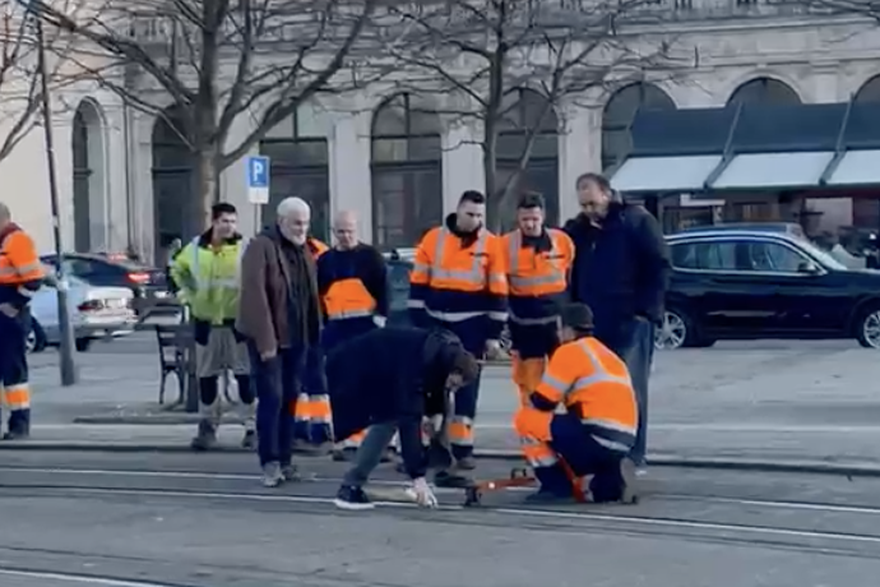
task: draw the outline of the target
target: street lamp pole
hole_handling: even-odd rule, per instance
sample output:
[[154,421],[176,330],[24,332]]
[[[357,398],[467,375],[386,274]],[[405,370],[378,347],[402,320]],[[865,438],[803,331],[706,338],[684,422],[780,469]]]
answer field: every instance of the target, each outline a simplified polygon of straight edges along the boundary
[[41,97],[44,138],[48,169],[48,176],[53,224],[54,242],[57,262],[56,269],[57,281],[56,286],[58,309],[60,344],[60,377],[62,386],[70,386],[76,384],[76,372],[73,355],[74,347],[74,340],[68,303],[68,292],[69,284],[66,277],[63,259],[63,251],[60,208],[58,194],[57,175],[55,163],[52,121],[48,88],[48,75],[45,50],[43,27],[39,15],[33,15],[37,44],[37,53],[41,90]]

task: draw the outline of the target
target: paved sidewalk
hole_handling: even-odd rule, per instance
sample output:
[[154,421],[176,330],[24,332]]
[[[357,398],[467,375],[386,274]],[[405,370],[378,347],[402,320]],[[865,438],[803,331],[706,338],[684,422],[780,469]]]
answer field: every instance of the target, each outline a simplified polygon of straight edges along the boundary
[[[815,343],[725,343],[711,349],[658,352],[651,390],[650,448],[655,457],[692,459],[696,462],[712,459],[782,462],[820,462],[851,465],[865,464],[880,467],[880,355],[847,342]],[[142,443],[159,447],[187,445],[193,426],[168,424],[188,420],[186,415],[165,413],[155,404],[158,393],[158,360],[154,354],[93,352],[78,355],[82,379],[75,387],[63,388],[57,385],[57,368],[53,354],[36,355],[34,362],[35,414],[34,441],[70,442],[132,445]],[[483,377],[477,443],[484,450],[516,450],[517,442],[510,429],[510,420],[517,403],[505,368],[491,367]],[[234,447],[239,440],[240,426],[228,426],[223,441]],[[169,378],[168,400],[176,398],[175,381]],[[149,422],[153,425],[126,425],[119,422]]]

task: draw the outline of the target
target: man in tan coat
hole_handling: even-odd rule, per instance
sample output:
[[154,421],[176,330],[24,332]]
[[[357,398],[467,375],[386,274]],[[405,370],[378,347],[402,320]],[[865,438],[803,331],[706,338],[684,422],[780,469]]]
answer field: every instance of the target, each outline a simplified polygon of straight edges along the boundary
[[315,265],[306,247],[310,218],[310,207],[301,198],[288,198],[279,203],[277,224],[265,230],[250,241],[242,261],[242,283],[236,328],[247,340],[258,401],[256,419],[259,457],[265,486],[274,487],[286,480],[294,480],[299,476],[291,461],[293,424],[288,411],[288,405],[296,399],[301,385],[308,347],[318,344],[321,324]]

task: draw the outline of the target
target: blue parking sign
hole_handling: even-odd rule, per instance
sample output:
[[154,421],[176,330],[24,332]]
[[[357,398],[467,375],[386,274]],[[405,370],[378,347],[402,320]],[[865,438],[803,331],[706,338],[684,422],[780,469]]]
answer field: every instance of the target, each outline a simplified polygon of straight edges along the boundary
[[269,157],[263,156],[250,156],[247,161],[248,177],[248,188],[262,188],[264,189],[269,187]]
[[270,170],[270,159],[266,156],[249,156],[247,159],[247,182],[249,201],[254,204],[267,204],[269,200]]

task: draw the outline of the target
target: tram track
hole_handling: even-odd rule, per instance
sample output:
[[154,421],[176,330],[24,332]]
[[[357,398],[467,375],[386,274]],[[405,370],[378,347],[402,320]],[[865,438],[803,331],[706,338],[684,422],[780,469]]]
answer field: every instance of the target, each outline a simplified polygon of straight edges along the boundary
[[[485,506],[476,510],[461,507],[460,490],[442,489],[438,491],[442,506],[432,522],[486,527],[512,525],[540,530],[547,529],[576,533],[601,531],[639,536],[676,536],[695,541],[731,544],[760,545],[770,548],[880,559],[880,507],[864,504],[845,504],[828,502],[742,498],[720,495],[695,495],[676,493],[654,493],[647,496],[643,505],[631,508],[601,506],[594,509],[551,509],[520,506],[516,498],[488,500]],[[241,507],[292,509],[314,514],[319,511],[332,515],[342,515],[332,508],[332,491],[339,480],[333,477],[317,477],[313,481],[289,485],[282,491],[267,491],[257,485],[255,475],[193,471],[162,471],[56,467],[0,466],[0,499],[20,496],[107,499],[147,499],[202,503],[206,500],[237,504]],[[417,516],[420,521],[429,521],[422,512],[415,514],[413,504],[380,502],[378,512],[392,515]],[[398,481],[378,480],[378,484],[400,486]]]

